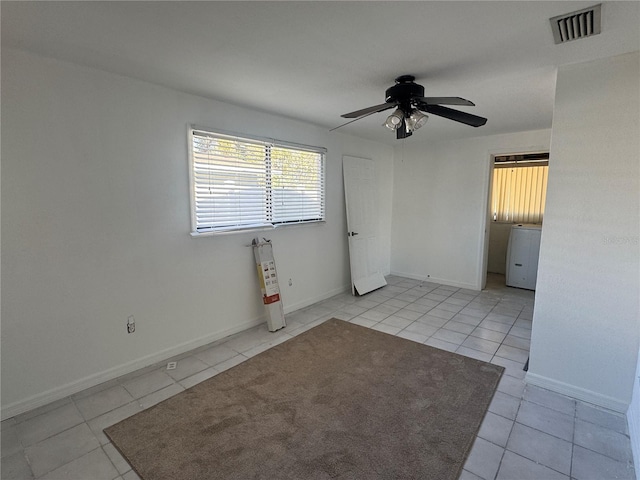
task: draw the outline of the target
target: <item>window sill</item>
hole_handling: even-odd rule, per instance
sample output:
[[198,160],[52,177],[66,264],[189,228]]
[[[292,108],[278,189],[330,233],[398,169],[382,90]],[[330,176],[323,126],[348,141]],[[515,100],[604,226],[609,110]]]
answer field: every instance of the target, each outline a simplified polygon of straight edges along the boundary
[[316,221],[299,222],[269,226],[263,226],[235,229],[200,232],[196,231],[190,233],[190,236],[194,238],[205,237],[222,236],[252,232],[271,231],[278,229],[284,228],[299,227],[318,226],[326,224],[326,220],[320,220]]

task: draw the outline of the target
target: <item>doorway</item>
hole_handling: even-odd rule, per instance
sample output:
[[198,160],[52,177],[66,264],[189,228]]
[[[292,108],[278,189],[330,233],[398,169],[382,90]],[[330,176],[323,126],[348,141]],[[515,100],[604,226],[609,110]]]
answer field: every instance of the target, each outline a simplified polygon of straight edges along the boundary
[[491,155],[491,166],[489,180],[485,243],[485,260],[483,268],[483,286],[486,285],[487,274],[491,274],[493,282],[506,278],[508,266],[507,257],[509,250],[509,241],[513,225],[542,225],[544,213],[548,175],[549,151]]

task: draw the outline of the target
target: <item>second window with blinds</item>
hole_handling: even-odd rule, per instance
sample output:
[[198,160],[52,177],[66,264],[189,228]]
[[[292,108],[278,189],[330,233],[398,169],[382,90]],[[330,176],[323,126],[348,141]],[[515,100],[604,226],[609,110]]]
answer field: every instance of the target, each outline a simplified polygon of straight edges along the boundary
[[191,190],[192,234],[200,234],[273,227],[282,225],[324,221],[325,215],[325,149],[270,140],[225,134],[193,127],[189,129]]
[[542,223],[544,214],[548,172],[548,162],[549,156],[547,152],[532,154],[496,156],[494,166],[491,206],[492,220],[498,222],[521,223]]

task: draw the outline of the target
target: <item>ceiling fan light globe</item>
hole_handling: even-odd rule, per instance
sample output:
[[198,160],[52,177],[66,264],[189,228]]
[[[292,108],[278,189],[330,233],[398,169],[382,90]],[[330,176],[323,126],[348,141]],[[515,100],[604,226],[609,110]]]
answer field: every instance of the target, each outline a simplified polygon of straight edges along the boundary
[[422,113],[416,110],[415,109],[407,120],[407,123],[411,125],[411,130],[416,130],[423,126],[428,121],[428,115]]
[[391,130],[395,131],[401,126],[403,119],[404,113],[398,108],[391,114],[387,118],[384,125]]
[[383,124],[382,125],[389,129],[393,131],[397,130],[399,128],[399,124],[392,124],[391,122],[387,121]]
[[396,130],[401,126],[402,121],[402,117],[400,116],[395,112],[393,114],[389,115],[384,125],[385,126],[391,130],[395,131]]

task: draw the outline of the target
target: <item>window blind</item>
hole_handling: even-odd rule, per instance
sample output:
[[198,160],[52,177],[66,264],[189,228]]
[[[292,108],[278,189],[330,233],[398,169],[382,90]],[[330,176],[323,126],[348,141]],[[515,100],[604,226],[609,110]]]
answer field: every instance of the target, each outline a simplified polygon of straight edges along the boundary
[[544,214],[548,172],[548,165],[524,166],[496,165],[494,169],[492,196],[492,210],[493,220],[517,223],[542,223]]
[[322,221],[325,215],[324,178],[324,149],[292,145],[271,141],[239,137],[202,130],[191,129],[192,199],[192,220],[194,231],[199,233],[254,228],[301,222]]

